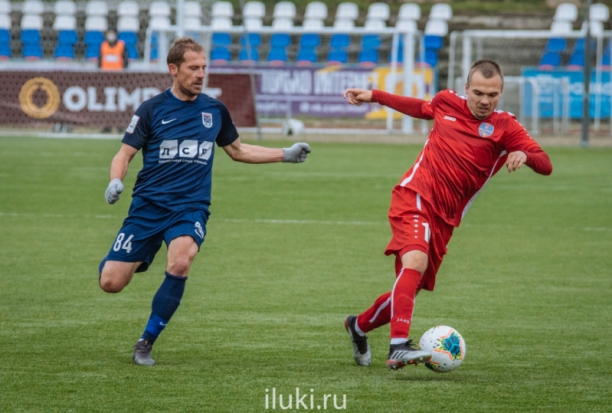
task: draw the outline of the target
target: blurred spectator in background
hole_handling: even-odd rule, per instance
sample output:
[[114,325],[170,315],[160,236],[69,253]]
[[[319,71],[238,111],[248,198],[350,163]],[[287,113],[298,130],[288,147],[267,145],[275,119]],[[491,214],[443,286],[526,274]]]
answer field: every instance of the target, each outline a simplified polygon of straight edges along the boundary
[[117,33],[113,30],[107,30],[105,37],[105,41],[101,44],[100,55],[98,62],[98,67],[103,70],[121,70],[128,67],[128,61],[127,50],[123,41],[117,39]]

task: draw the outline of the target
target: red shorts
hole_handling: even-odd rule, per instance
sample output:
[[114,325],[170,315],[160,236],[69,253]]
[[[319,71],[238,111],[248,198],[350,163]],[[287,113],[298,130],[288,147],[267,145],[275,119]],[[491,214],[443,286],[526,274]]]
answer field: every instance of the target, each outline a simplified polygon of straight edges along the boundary
[[447,245],[451,238],[454,227],[448,224],[433,211],[432,207],[413,190],[397,185],[392,191],[392,200],[389,213],[389,220],[392,231],[392,238],[385,251],[386,255],[394,254],[396,258],[395,265],[397,275],[402,267],[401,258],[405,253],[415,250],[422,251],[428,255],[428,266],[417,289],[424,289],[433,291],[437,272],[447,251]]

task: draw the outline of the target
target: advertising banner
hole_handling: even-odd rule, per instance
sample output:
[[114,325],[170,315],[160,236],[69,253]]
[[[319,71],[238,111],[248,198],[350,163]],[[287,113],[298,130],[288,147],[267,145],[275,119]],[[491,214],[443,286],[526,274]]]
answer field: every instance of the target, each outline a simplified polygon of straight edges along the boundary
[[[523,76],[527,78],[536,78],[538,87],[539,113],[540,118],[552,118],[554,113],[555,93],[558,105],[557,113],[561,114],[564,101],[563,92],[558,83],[554,83],[554,79],[566,78],[569,82],[569,116],[573,119],[582,119],[582,99],[584,90],[583,75],[582,71],[573,71],[563,70],[545,71],[534,68],[523,68]],[[611,91],[610,72],[606,71],[601,73],[601,82],[597,82],[595,69],[591,72],[590,87],[590,106],[589,110],[591,119],[595,117],[597,96],[600,100],[599,109],[600,118],[609,118],[611,111],[610,95]],[[525,92],[523,96],[523,106],[524,114],[528,117],[532,116],[534,98],[533,89],[529,82],[525,82]]]
[[[0,92],[0,122],[4,125],[35,125],[60,123],[81,126],[106,127],[126,127],[139,105],[144,101],[172,86],[172,78],[168,73],[77,71],[28,71],[4,70],[0,73],[0,80],[3,86]],[[204,92],[222,101],[227,107],[235,124],[239,126],[255,126],[255,114],[249,76],[244,74],[210,74],[209,79],[209,87]]]

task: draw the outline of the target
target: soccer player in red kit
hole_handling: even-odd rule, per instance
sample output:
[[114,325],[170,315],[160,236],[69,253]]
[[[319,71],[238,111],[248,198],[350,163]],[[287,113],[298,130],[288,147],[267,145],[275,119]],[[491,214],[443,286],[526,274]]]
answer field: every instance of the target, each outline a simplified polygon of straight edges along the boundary
[[454,228],[459,226],[461,220],[475,197],[493,175],[505,165],[509,173],[517,170],[524,164],[543,176],[551,174],[552,166],[548,156],[532,138],[511,113],[495,110],[503,90],[503,75],[498,64],[489,60],[480,60],[472,65],[466,84],[466,98],[450,90],[441,91],[429,101],[395,95],[378,90],[346,89],[344,96],[350,104],[359,105],[365,102],[376,102],[415,118],[434,120],[434,125],[422,151],[412,167],[393,190],[389,216],[393,236],[384,254],[395,255],[396,280],[391,291],[378,297],[372,306],[357,316],[349,316],[344,323],[353,343],[354,357],[358,365],[367,366],[371,364],[371,354],[365,333],[390,322],[391,341],[387,365],[389,369],[397,370],[408,364],[417,364],[431,359],[431,354],[416,348],[408,338],[416,294],[422,289],[433,291],[437,272],[441,264]]

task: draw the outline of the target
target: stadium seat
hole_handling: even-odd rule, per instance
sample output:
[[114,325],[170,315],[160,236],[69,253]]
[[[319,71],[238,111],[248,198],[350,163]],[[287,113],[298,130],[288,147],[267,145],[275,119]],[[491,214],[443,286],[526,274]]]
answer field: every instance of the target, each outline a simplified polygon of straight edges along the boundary
[[97,15],[92,15],[87,17],[85,24],[85,32],[84,41],[86,48],[85,57],[89,60],[97,60],[99,57],[100,48],[101,44],[104,40],[104,33],[108,27],[108,23],[106,17]]
[[550,30],[552,35],[553,34],[556,36],[562,36],[571,33],[573,28],[571,22],[567,21],[553,21],[553,22]]
[[286,49],[283,47],[274,47],[270,49],[268,56],[268,62],[273,65],[282,65],[286,63],[287,61],[287,56]]
[[429,15],[429,19],[447,21],[451,19],[453,14],[452,9],[450,5],[445,3],[438,3],[433,5]]
[[361,41],[361,45],[362,49],[376,49],[380,47],[382,42],[381,43],[381,39],[379,35],[371,34],[367,34],[362,37]]
[[22,51],[22,57],[26,59],[27,60],[38,60],[42,59],[43,55],[43,51],[41,46],[42,45],[33,43],[31,44],[24,44]]
[[549,51],[543,55],[541,59],[539,64],[539,68],[543,70],[550,70],[559,66],[561,62],[561,58],[558,52]]
[[375,66],[378,62],[378,51],[375,49],[364,49],[359,53],[358,58],[358,62],[360,66]]
[[389,5],[385,3],[379,2],[370,4],[368,8],[367,19],[387,21],[390,16],[390,12]]
[[225,1],[217,1],[212,4],[211,17],[223,17],[232,18],[234,14],[234,11],[232,3]]
[[10,14],[12,10],[11,2],[8,0],[0,0],[0,15],[6,15],[6,16],[10,15]]
[[584,58],[584,54],[579,52],[578,53],[574,52],[570,57],[567,68],[569,70],[581,70],[584,66],[585,61]]
[[281,1],[276,3],[274,8],[273,15],[274,18],[287,18],[293,20],[296,15],[296,11],[295,4],[289,1]]
[[446,36],[448,33],[448,25],[446,21],[438,19],[431,19],[427,21],[425,28],[425,34],[427,35]]
[[261,18],[250,17],[244,19],[244,25],[247,30],[252,31],[256,31],[260,30],[263,26],[263,23]]
[[[398,44],[397,55],[397,62],[398,64],[402,64],[403,62],[403,48],[404,50],[403,42],[400,41]],[[392,61],[392,54],[390,50],[389,57],[389,63],[393,62]]]
[[302,26],[303,30],[311,30],[316,31],[322,29],[324,26],[324,21],[320,19],[316,19],[310,18],[304,20]]
[[306,33],[308,34],[303,34],[300,39],[300,48],[306,48],[313,49],[319,46],[321,42],[320,36],[319,34],[311,33]]
[[86,5],[86,16],[102,16],[106,17],[108,14],[108,7],[107,2],[103,1],[89,1]]
[[[589,25],[590,31],[590,35],[593,37],[597,37],[602,36],[604,31],[603,22],[599,21],[591,21]],[[584,31],[586,30],[586,22],[583,22],[582,27],[581,25],[581,30]]]
[[213,33],[212,36],[212,45],[215,46],[230,46],[232,43],[231,35],[228,33]]
[[563,3],[558,5],[553,18],[556,21],[561,21],[572,22],[576,20],[578,16],[578,11],[576,5],[569,3]]
[[291,30],[293,27],[293,20],[289,18],[283,17],[274,18],[272,25],[272,28],[276,31],[280,31]]
[[[585,42],[583,38],[578,38],[580,39],[577,39],[575,44],[574,46],[573,53],[577,53],[578,52],[582,53],[584,50]],[[596,46],[596,40],[592,39],[590,44],[590,48],[591,50],[595,50]]]
[[278,47],[284,48],[290,45],[291,43],[291,38],[289,34],[283,33],[276,33],[272,35],[270,40],[270,44],[272,48],[280,48]]
[[[187,17],[192,18],[196,18],[200,19],[202,15],[202,11],[200,3],[196,1],[186,1],[184,4],[184,15],[187,19]],[[233,7],[232,10],[232,14],[226,17],[232,17],[233,15]],[[216,1],[213,5],[213,6],[218,3]]]
[[442,47],[443,43],[443,39],[441,36],[431,35],[425,35],[424,38],[424,46],[426,49],[433,50],[438,50]]
[[334,26],[332,27],[338,31],[351,31],[354,27],[354,23],[352,20],[340,19],[336,19],[334,22]]
[[70,45],[64,44],[58,44],[55,49],[54,52],[54,57],[59,60],[73,60],[74,58],[74,47]]
[[609,9],[607,5],[602,3],[595,4],[591,4],[589,11],[589,16],[591,21],[607,22],[610,17]]
[[545,52],[561,52],[565,51],[567,45],[566,44],[566,40],[563,38],[550,38],[547,43],[545,50]]
[[[43,53],[41,45],[41,38],[40,31],[43,26],[43,21],[41,15],[27,14],[22,16],[21,25],[22,30],[21,33],[21,40],[23,45],[22,52],[22,57],[31,60],[41,59],[43,57]],[[38,2],[33,1],[29,3],[31,5],[30,9],[34,9],[37,3]],[[27,2],[23,4],[25,8]]]
[[345,2],[339,4],[336,10],[335,20],[349,20],[353,21],[357,19],[359,15],[359,11],[358,7],[355,3],[349,2]]
[[330,40],[330,47],[333,49],[344,49],[349,47],[350,45],[350,36],[347,34],[333,34]]
[[224,64],[228,63],[231,59],[231,54],[229,50],[225,47],[214,47],[211,52],[210,58],[211,60],[211,64]]
[[171,9],[169,4],[164,1],[156,1],[151,3],[149,7],[149,16],[154,17],[154,16],[161,17],[165,17],[169,18],[171,13]]
[[75,1],[65,0],[61,0],[54,3],[54,12],[56,16],[63,15],[73,15],[73,17],[76,13],[76,6],[74,2]]
[[250,18],[254,18],[263,19],[265,16],[265,6],[262,2],[258,1],[248,1],[244,6],[242,13],[243,19]]
[[1,29],[0,30],[0,43],[6,43],[10,42],[11,38],[10,30],[8,30],[3,28]]
[[202,24],[200,18],[196,16],[186,15],[189,16],[185,18],[184,23],[185,35],[191,37],[198,42],[200,41],[200,29],[202,28]]
[[70,60],[74,58],[74,46],[78,39],[76,28],[76,19],[74,15],[57,15],[52,28],[58,32],[57,40],[58,42],[54,52],[55,59]]
[[0,15],[0,60],[5,60],[11,58],[12,54],[10,43],[11,41],[11,31],[10,33],[11,25],[11,20],[9,15]]
[[39,0],[27,0],[23,2],[21,10],[24,15],[40,15],[45,12],[44,11],[44,4]]
[[241,36],[240,43],[243,47],[247,45],[247,37],[249,41],[249,42],[252,47],[259,47],[261,44],[261,35],[257,33],[248,33],[248,38],[246,33]]
[[416,21],[412,20],[398,20],[395,27],[400,29],[405,32],[417,32],[418,30],[417,24]]
[[417,65],[421,66],[430,67],[436,67],[436,66],[438,62],[438,56],[436,51],[432,50],[426,50],[424,54],[424,61],[421,60],[420,55],[417,59]]
[[6,60],[11,58],[12,56],[12,52],[9,44],[3,43],[0,42],[0,60]]
[[335,65],[347,63],[348,59],[348,52],[345,50],[338,49],[334,49],[329,52],[327,63],[329,65]]
[[375,32],[380,32],[380,31],[385,29],[386,25],[384,21],[382,20],[373,19],[369,19],[365,21],[364,28],[366,31]]
[[411,20],[415,21],[421,19],[421,14],[420,5],[413,3],[405,3],[400,7],[397,20]]
[[299,51],[296,60],[296,64],[302,66],[306,65],[310,65],[317,61],[317,54],[314,48],[302,47]]
[[325,3],[318,1],[314,1],[307,4],[304,16],[304,19],[318,19],[322,20],[326,19],[328,15],[328,11],[327,6]]
[[228,30],[232,29],[233,24],[231,19],[227,17],[214,17],[211,21],[211,28],[215,31],[219,31]]
[[138,17],[126,15],[128,16],[120,16],[117,24],[118,38],[124,42],[127,50],[128,57],[131,61],[140,58],[137,46],[138,44],[138,32],[140,28],[140,23]]
[[117,11],[119,18],[124,17],[138,17],[139,13],[139,4],[134,1],[124,1],[119,4]]
[[246,63],[252,60],[253,61],[258,61],[259,59],[259,53],[257,49],[252,47],[251,52],[251,59],[249,59],[248,49],[244,48],[240,51],[239,56],[239,61]]
[[164,30],[168,30],[171,26],[170,22],[169,17],[158,15],[153,16],[149,22],[149,26],[153,30],[151,34],[151,59],[157,61],[159,57],[158,55],[159,39],[159,31]]

